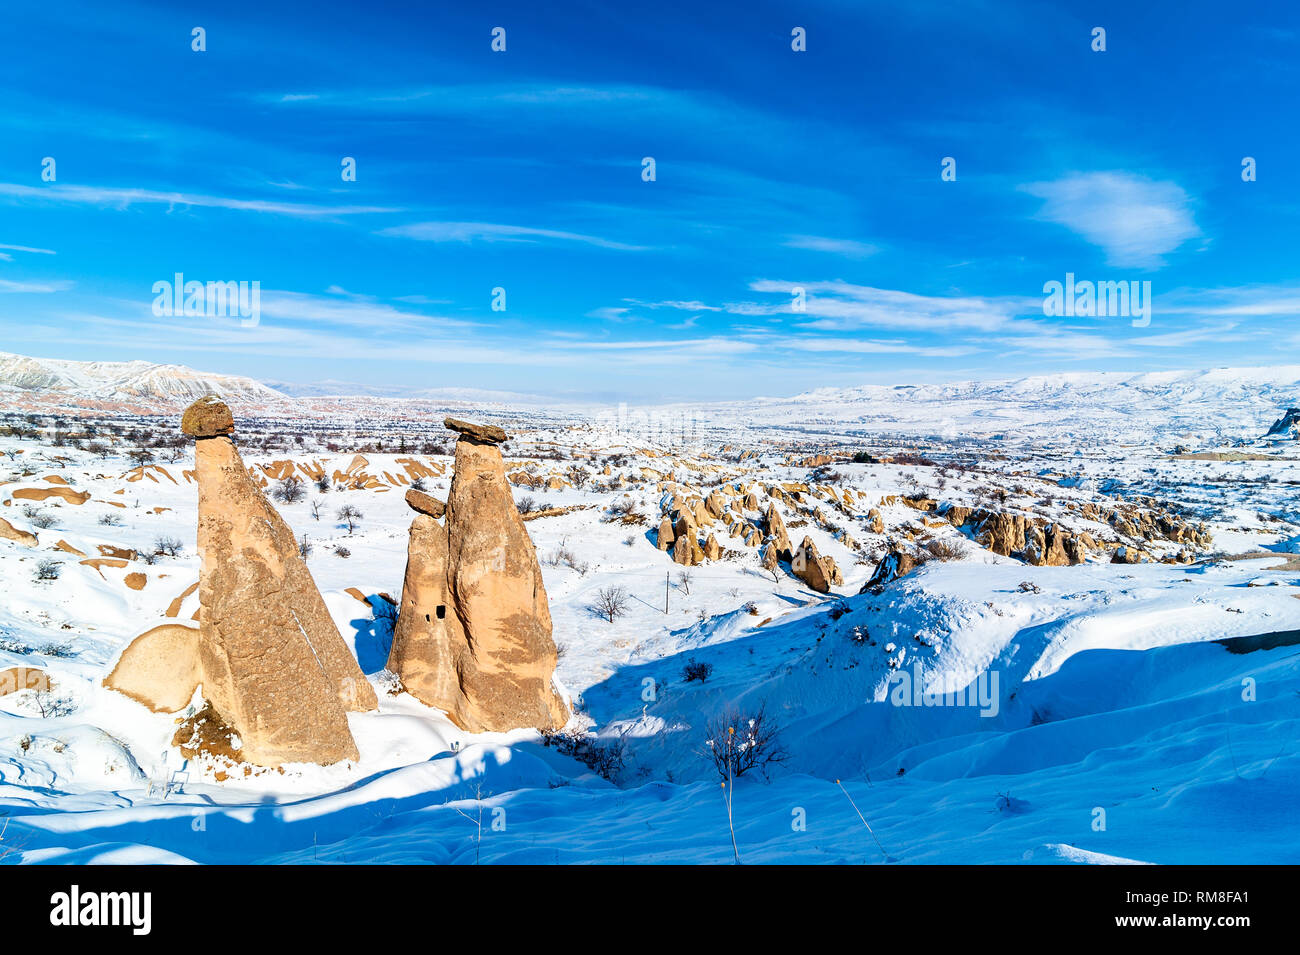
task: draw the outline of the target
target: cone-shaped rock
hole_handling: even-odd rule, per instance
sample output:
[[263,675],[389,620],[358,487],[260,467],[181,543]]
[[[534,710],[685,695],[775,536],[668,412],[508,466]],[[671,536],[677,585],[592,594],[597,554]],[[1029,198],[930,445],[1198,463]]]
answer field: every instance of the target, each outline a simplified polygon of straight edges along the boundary
[[498,444],[507,438],[502,430],[449,419],[446,426],[460,433],[443,525],[427,512],[418,514],[411,526],[405,583],[388,666],[417,700],[445,710],[460,727],[473,732],[558,727],[568,720],[567,710],[551,684],[557,657],[551,631],[549,608],[534,548],[512,498]]
[[[346,712],[376,709],[376,697],[334,624],[298,548],[293,533],[251,479],[229,435],[234,428],[228,407],[209,395],[186,410],[181,428],[194,439],[198,490],[198,548],[201,556],[199,630],[196,653],[175,640],[175,660],[160,668],[151,649],[171,654],[155,630],[144,636],[139,652],[125,652],[109,680],[156,704],[170,705],[184,695],[184,686],[197,679],[209,704],[241,738],[240,758],[248,762],[271,767],[289,762],[331,763],[359,757],[347,723]],[[175,685],[157,686],[146,665],[158,674],[174,668],[185,677]]]

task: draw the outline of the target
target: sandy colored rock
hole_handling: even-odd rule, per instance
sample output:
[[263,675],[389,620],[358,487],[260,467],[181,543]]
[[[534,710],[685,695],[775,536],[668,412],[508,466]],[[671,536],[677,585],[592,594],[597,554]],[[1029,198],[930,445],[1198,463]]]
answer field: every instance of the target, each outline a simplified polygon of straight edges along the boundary
[[209,395],[194,402],[183,413],[181,425],[182,432],[188,436],[200,439],[232,434],[234,430],[233,417],[227,405],[215,396]]
[[37,534],[16,528],[4,519],[0,517],[0,539],[10,540],[25,546],[36,546],[38,542]]
[[[247,469],[229,437],[215,432],[230,416],[222,403],[205,397],[186,411],[187,431],[196,435],[195,459],[198,488],[198,550],[202,558],[199,586],[199,632],[194,657],[205,700],[224,722],[236,730],[243,743],[238,756],[247,762],[270,767],[292,762],[332,763],[360,756],[347,724],[346,712],[376,709],[376,696],[334,624],[298,548],[294,534],[270,504]],[[181,655],[163,658],[153,670],[137,666],[128,672],[154,675],[130,684],[138,697],[172,702],[183,689],[169,673],[188,674],[188,646],[174,630],[170,641],[160,639],[158,646]]]
[[557,658],[548,603],[535,551],[511,494],[499,448],[471,431],[461,431],[443,524],[428,514],[417,514],[411,526],[402,596],[388,666],[409,693],[428,705],[443,709],[458,726],[471,732],[502,731],[526,727],[556,728],[567,722],[569,714],[552,683]]
[[784,522],[774,503],[769,502],[765,516],[765,526],[768,537],[775,546],[780,560],[790,561],[793,556],[793,548]]
[[441,518],[445,512],[445,504],[429,495],[415,489],[411,489],[406,492],[405,499],[407,504],[415,511],[436,518]]
[[987,513],[983,515],[979,531],[980,542],[995,553],[1004,556],[1010,556],[1023,550],[1026,544],[1025,533],[1025,518],[1021,515],[1015,515],[1003,512]]
[[75,505],[81,505],[91,498],[89,491],[77,492],[68,487],[55,486],[47,488],[23,488],[15,489],[11,495],[13,499],[44,501],[52,497],[61,499],[66,502]]
[[176,712],[188,707],[201,680],[199,665],[199,628],[176,623],[157,626],[134,639],[124,650],[103,685],[126,695],[155,712]]
[[832,558],[820,554],[814,542],[806,536],[794,553],[791,563],[791,572],[814,590],[821,593],[828,593],[831,586],[842,580]]
[[660,551],[668,551],[676,537],[672,521],[666,514],[661,520],[657,534],[657,546]]
[[722,549],[714,534],[710,533],[706,541],[702,547],[702,551],[705,558],[709,560],[718,560],[721,555]]
[[295,536],[249,476],[230,438],[218,436],[197,442],[195,451],[199,490],[198,548],[201,555],[199,656],[206,700],[242,735],[244,760],[262,765],[302,762],[330,763],[359,757],[344,712],[376,709],[375,694],[337,630],[298,548]]
[[498,444],[508,440],[508,435],[501,427],[491,425],[471,423],[458,419],[447,417],[444,421],[445,427],[477,442],[493,444]]

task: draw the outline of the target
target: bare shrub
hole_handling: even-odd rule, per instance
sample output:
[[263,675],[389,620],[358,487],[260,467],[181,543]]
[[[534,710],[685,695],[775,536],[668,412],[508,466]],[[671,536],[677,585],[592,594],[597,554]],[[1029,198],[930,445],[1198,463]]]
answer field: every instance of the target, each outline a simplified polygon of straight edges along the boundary
[[302,479],[292,475],[281,480],[272,488],[271,497],[279,503],[290,504],[302,501],[306,496],[307,492]]
[[769,766],[785,761],[789,755],[781,746],[779,740],[779,728],[767,718],[764,705],[748,717],[737,711],[727,712],[713,718],[706,726],[706,754],[712,761],[721,779],[727,782],[755,769],[766,775]]
[[683,666],[682,676],[685,682],[706,682],[713,672],[713,664],[696,660],[692,658]]
[[166,536],[161,536],[155,539],[153,550],[154,555],[159,556],[178,557],[183,551],[183,543],[177,538]]
[[59,579],[62,569],[62,565],[59,561],[47,559],[43,559],[38,562],[34,575],[35,580],[40,581],[51,581]]
[[960,550],[946,541],[935,538],[929,541],[924,545],[925,549],[933,559],[941,561],[950,561],[959,559],[961,555]]
[[608,781],[615,782],[623,769],[626,757],[626,743],[622,738],[603,742],[591,735],[549,731],[542,731],[542,745],[549,747],[553,746],[563,755],[574,758]]

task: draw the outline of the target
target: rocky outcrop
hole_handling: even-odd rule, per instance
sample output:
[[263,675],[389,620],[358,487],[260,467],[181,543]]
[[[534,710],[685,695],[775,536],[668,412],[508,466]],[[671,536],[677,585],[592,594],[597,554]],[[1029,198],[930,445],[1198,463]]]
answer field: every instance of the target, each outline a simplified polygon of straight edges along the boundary
[[409,693],[426,704],[443,709],[458,726],[471,732],[502,731],[525,727],[556,728],[566,723],[569,715],[552,682],[557,657],[547,599],[533,545],[512,498],[498,444],[508,439],[503,430],[448,419],[447,426],[458,433],[453,478],[442,524],[428,509],[418,510],[410,529],[406,573],[388,666]]
[[445,427],[476,442],[483,444],[499,444],[509,440],[506,432],[498,426],[472,423],[449,417],[444,420]]
[[871,578],[862,587],[858,593],[865,593],[874,588],[882,586],[915,570],[920,564],[912,554],[897,546],[893,546],[885,555],[878,564]]
[[441,518],[445,512],[445,504],[429,495],[415,489],[411,489],[406,492],[405,501],[414,511],[436,518]]
[[1289,408],[1281,418],[1274,422],[1268,431],[1265,437],[1274,438],[1288,438],[1300,440],[1300,408]]
[[820,555],[816,546],[809,537],[805,537],[802,543],[792,556],[791,569],[795,576],[806,583],[809,587],[821,593],[828,593],[832,585],[842,585],[843,581],[839,570],[831,557]]
[[657,548],[661,551],[667,551],[672,545],[676,536],[673,524],[669,516],[665,514],[662,518],[658,529],[656,542]]
[[775,548],[778,558],[787,561],[791,560],[793,556],[793,548],[784,522],[774,503],[769,502],[765,517],[765,528],[769,540]]
[[198,549],[202,559],[199,588],[199,630],[195,646],[188,635],[164,627],[149,631],[124,652],[108,683],[163,709],[178,702],[192,682],[201,684],[207,704],[239,734],[241,760],[270,767],[292,762],[332,763],[359,757],[345,713],[376,709],[376,696],[334,624],[299,550],[293,533],[252,480],[229,436],[233,430],[229,408],[210,396],[189,407],[182,420],[184,431],[194,438],[198,494]]

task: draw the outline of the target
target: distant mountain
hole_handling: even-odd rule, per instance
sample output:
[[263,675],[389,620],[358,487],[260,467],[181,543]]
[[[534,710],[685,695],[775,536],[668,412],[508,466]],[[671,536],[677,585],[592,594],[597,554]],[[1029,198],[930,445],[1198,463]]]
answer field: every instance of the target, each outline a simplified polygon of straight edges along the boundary
[[822,388],[786,398],[763,398],[709,405],[685,404],[674,407],[704,423],[805,432],[987,438],[1001,434],[1015,440],[1049,436],[1070,439],[1094,438],[1110,441],[1188,439],[1198,441],[1256,440],[1281,411],[1300,404],[1300,365],[1140,373],[1086,372],[940,384]]
[[107,402],[180,404],[192,401],[207,394],[217,394],[231,402],[284,401],[286,396],[250,378],[195,371],[185,366],[138,361],[122,362],[78,361],[36,358],[0,352],[0,399],[7,391],[16,398],[32,395]]

